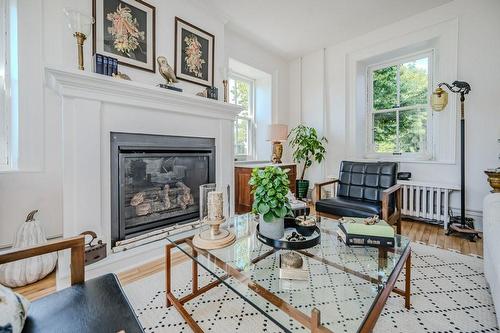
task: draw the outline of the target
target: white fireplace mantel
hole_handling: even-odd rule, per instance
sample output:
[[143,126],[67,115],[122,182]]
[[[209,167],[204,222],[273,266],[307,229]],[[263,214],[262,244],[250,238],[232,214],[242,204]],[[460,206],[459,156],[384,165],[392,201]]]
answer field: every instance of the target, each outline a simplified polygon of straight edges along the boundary
[[99,74],[73,70],[61,69],[53,67],[46,67],[46,81],[49,87],[56,91],[58,95],[82,99],[97,100],[104,102],[129,105],[163,111],[187,113],[202,117],[226,119],[234,120],[235,116],[243,109],[236,105],[185,93],[165,89],[138,82],[119,79]]
[[101,239],[108,244],[108,257],[100,262],[87,266],[87,272],[89,277],[109,272],[117,272],[162,255],[161,244],[151,245],[117,254],[111,253],[111,187],[110,140],[112,132],[117,132],[214,138],[216,146],[216,182],[222,186],[230,185],[234,189],[234,121],[241,108],[234,105],[131,81],[127,81],[87,72],[48,67],[45,70],[46,84],[60,101],[62,119],[61,126],[63,154],[62,165],[63,237],[70,237],[87,230],[95,231]]

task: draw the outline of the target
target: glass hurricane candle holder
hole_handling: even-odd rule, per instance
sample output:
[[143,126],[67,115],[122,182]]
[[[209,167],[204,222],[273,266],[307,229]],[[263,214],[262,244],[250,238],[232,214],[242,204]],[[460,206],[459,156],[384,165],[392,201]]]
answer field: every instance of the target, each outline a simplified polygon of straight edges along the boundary
[[77,41],[78,59],[78,69],[84,70],[83,46],[88,34],[90,34],[91,28],[95,21],[94,18],[83,14],[78,11],[67,8],[64,8],[63,11],[65,15],[67,22],[68,29],[72,32]]

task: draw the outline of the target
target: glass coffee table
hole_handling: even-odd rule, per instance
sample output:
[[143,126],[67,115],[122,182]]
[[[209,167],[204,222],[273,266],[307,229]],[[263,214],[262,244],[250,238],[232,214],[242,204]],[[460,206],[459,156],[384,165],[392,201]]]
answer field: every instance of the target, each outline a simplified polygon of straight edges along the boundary
[[[397,235],[395,248],[347,246],[337,238],[338,221],[327,218],[318,218],[318,225],[321,231],[321,243],[313,248],[296,251],[301,254],[304,260],[304,266],[308,271],[308,280],[304,281],[279,279],[279,254],[286,250],[275,249],[264,244],[256,238],[257,219],[251,214],[231,217],[224,225],[237,235],[235,243],[225,248],[213,250],[205,250],[194,247],[191,239],[206,226],[167,237],[167,244],[165,249],[166,271],[166,297],[167,307],[174,306],[183,317],[194,332],[204,332],[201,328],[185,309],[184,304],[221,284],[225,285],[281,329],[286,332],[305,330],[313,332],[371,332],[391,292],[404,296],[404,307],[410,308],[411,251],[409,238]],[[191,291],[181,297],[173,294],[172,285],[172,249],[178,249],[192,260],[192,282]],[[211,278],[210,282],[200,285],[198,267],[205,270]],[[404,290],[395,286],[402,269],[405,267]]]

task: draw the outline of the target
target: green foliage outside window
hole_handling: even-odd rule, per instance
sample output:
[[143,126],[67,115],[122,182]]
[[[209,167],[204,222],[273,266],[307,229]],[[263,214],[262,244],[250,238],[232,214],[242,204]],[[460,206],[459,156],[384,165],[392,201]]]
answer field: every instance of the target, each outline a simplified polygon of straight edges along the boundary
[[[420,152],[425,145],[427,134],[427,114],[428,94],[428,57],[413,61],[383,68],[373,71],[373,93],[372,97],[373,105],[373,133],[376,152],[385,153],[403,152],[408,153]],[[389,110],[391,111],[377,112],[381,110]],[[407,107],[416,106],[413,108]]]

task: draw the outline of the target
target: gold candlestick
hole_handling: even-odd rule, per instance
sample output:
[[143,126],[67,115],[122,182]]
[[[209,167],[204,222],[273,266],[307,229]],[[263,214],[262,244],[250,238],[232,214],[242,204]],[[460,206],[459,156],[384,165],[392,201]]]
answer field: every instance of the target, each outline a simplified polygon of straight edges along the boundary
[[83,48],[84,43],[86,39],[86,35],[80,32],[76,32],[72,35],[76,38],[77,42],[78,56],[78,69],[83,70],[84,70]]
[[222,83],[223,81],[224,91],[224,102],[228,103],[228,80],[223,80]]

